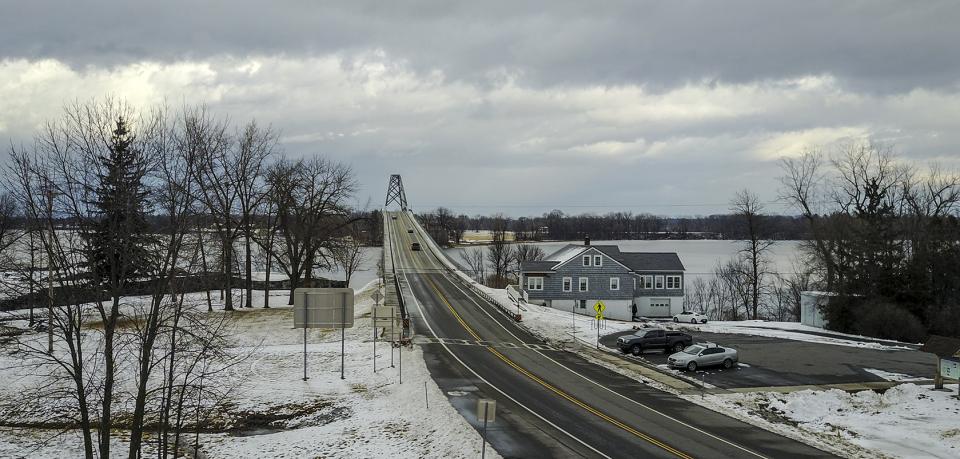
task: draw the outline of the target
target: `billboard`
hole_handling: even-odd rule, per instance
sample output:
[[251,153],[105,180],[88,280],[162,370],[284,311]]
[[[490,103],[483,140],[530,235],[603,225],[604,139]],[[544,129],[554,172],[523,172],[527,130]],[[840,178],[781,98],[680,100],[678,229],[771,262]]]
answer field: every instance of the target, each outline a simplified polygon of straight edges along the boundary
[[352,288],[297,288],[294,292],[294,328],[352,328],[354,324],[354,292]]

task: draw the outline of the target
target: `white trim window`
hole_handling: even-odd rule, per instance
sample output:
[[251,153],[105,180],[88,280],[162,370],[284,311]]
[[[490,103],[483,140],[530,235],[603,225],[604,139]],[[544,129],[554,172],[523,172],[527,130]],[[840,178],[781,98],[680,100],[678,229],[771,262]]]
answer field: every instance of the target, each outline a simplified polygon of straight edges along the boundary
[[649,275],[645,275],[644,277],[643,275],[643,289],[652,289],[653,287],[653,276]]
[[544,278],[539,276],[535,277],[527,277],[527,290],[534,291],[543,291],[543,285]]
[[562,291],[565,292],[572,292],[572,277],[563,277],[562,280]]
[[580,299],[582,300],[577,300],[577,302],[579,309],[586,309],[586,300],[584,299]]
[[655,289],[663,289],[664,287],[664,276],[662,275],[656,275],[655,278]]
[[677,275],[666,276],[666,289],[678,289],[682,288],[681,285],[681,276]]
[[589,278],[585,277],[579,277],[578,279],[578,283],[579,291],[581,292],[585,292],[589,290]]
[[602,256],[600,255],[594,255],[593,260],[593,265],[597,267],[602,267]]
[[584,255],[582,258],[582,266],[587,267],[591,266],[591,262],[592,258],[590,255]]
[[618,277],[611,277],[610,280],[609,289],[612,291],[616,291],[620,290],[620,278]]

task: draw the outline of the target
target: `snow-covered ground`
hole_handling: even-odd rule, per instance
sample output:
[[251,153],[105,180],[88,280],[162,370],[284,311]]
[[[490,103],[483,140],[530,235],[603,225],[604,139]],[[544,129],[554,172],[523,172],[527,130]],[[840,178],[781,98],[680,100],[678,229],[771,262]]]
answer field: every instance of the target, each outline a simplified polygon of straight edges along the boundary
[[[858,339],[870,340],[872,338],[862,336],[839,333],[805,325],[797,322],[774,322],[759,320],[746,320],[742,321],[714,321],[703,324],[674,324],[679,327],[703,332],[718,333],[743,334],[818,343],[883,350],[905,350],[912,349],[907,343],[899,344],[887,344],[871,341],[859,341]],[[826,336],[808,333],[809,332],[830,335]]]
[[[222,432],[200,434],[200,452],[210,458],[271,457],[411,457],[477,457],[480,447],[480,436],[450,404],[431,378],[417,346],[404,348],[402,361],[403,383],[399,382],[399,354],[395,355],[395,368],[389,368],[391,347],[381,341],[377,345],[377,373],[373,371],[373,331],[370,315],[373,282],[357,293],[355,308],[356,326],[346,331],[345,380],[340,379],[340,332],[331,330],[311,330],[308,334],[308,381],[303,381],[303,331],[292,327],[292,309],[278,306],[285,304],[288,297],[283,293],[271,298],[272,309],[242,309],[231,313],[236,317],[235,352],[251,354],[231,374],[228,384],[234,387],[224,416],[244,426]],[[69,431],[62,435],[55,429],[0,428],[0,457],[75,457],[82,453],[79,436]],[[24,370],[16,365],[0,364],[0,378],[7,380],[21,376],[2,373]],[[122,432],[115,441],[121,449],[125,442]],[[262,292],[258,292],[254,305],[262,304]],[[500,457],[488,447],[487,457]],[[13,396],[9,391],[0,395]]]
[[934,391],[931,386],[920,386],[908,383],[894,387],[881,394],[871,391],[863,391],[851,394],[840,390],[792,392],[788,394],[761,392],[701,396],[697,395],[682,396],[691,401],[742,418],[795,438],[799,437],[827,447],[835,448],[857,457],[944,458],[960,458],[960,401],[956,397],[956,391]]

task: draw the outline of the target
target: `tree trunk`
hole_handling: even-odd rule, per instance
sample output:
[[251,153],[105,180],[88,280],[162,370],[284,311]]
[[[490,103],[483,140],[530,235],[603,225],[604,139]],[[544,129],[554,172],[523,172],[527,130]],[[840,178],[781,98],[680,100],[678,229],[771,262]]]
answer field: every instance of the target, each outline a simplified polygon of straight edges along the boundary
[[251,242],[251,236],[249,226],[249,222],[247,222],[246,227],[244,231],[245,235],[245,273],[246,277],[245,282],[246,294],[246,298],[244,307],[248,308],[252,308],[252,265]]
[[224,280],[223,285],[225,293],[224,304],[224,310],[229,311],[233,311],[232,292],[232,265],[233,261],[232,252],[232,241],[228,238],[224,238],[223,251],[223,269]]

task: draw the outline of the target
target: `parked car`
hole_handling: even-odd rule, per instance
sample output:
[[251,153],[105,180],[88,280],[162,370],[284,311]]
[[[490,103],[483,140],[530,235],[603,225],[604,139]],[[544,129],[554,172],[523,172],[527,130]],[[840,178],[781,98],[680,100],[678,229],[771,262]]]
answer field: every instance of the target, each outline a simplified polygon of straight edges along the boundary
[[734,349],[721,347],[715,344],[708,343],[690,346],[668,357],[668,366],[675,368],[679,368],[694,371],[700,367],[715,365],[721,365],[725,368],[730,368],[738,362],[738,352]]
[[657,328],[642,328],[630,335],[625,335],[618,338],[617,343],[620,350],[624,353],[629,352],[636,356],[641,354],[645,349],[662,349],[665,351],[670,351],[677,352],[691,345],[693,341],[690,335],[682,332],[665,330]]
[[420,243],[416,242],[413,242],[411,245],[411,250],[415,251],[419,251],[421,250],[421,246]]
[[708,318],[704,314],[697,312],[689,311],[685,311],[673,316],[673,322],[694,323],[692,324],[701,323],[707,323]]

